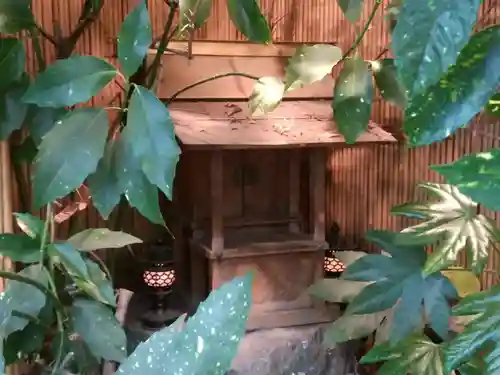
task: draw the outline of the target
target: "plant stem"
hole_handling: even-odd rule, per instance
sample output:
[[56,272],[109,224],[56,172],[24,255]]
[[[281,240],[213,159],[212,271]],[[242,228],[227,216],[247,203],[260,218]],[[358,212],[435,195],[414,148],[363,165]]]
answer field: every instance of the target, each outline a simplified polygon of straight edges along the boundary
[[376,0],[376,2],[368,19],[362,31],[358,36],[353,44],[344,55],[343,54],[342,60],[344,60],[358,47],[367,31],[368,31],[369,27],[373,20],[379,7],[382,5],[383,0]]
[[44,59],[42,49],[40,44],[39,33],[41,33],[37,30],[35,30],[30,32],[31,39],[32,43],[32,47],[36,58],[38,67],[38,71],[41,72],[45,70],[46,66],[45,60]]
[[[63,349],[64,337],[64,318],[60,311],[56,309],[56,319],[57,323],[58,333],[61,337],[60,336],[59,346],[57,351],[57,355],[54,366],[52,368],[52,375],[55,375],[59,370],[60,365],[61,365]],[[49,282],[50,288],[54,294],[54,296],[58,299],[56,286],[52,278],[52,275],[50,275]]]
[[49,237],[49,231],[50,225],[52,218],[52,206],[49,202],[46,207],[46,215],[44,227],[41,238],[40,245],[40,267],[43,267],[44,263],[45,251],[46,244]]
[[175,7],[170,6],[170,12],[166,23],[165,24],[163,32],[162,37],[159,44],[152,64],[150,68],[146,73],[147,87],[150,88],[152,87],[156,80],[161,61],[161,57],[165,52],[167,47],[170,40],[170,30],[172,26],[175,14]]
[[183,88],[176,92],[167,100],[167,104],[169,104],[175,100],[178,96],[187,91],[202,84],[222,78],[232,76],[238,76],[243,77],[257,81],[259,80],[259,77],[254,76],[250,74],[238,72],[227,72],[229,73],[218,74],[213,76],[196,82]]
[[52,293],[50,289],[49,289],[39,282],[28,277],[23,276],[19,274],[6,271],[0,270],[0,278],[17,281],[23,283],[28,284],[36,288],[42,292],[50,299],[53,301],[57,309],[64,312],[64,308],[58,298]]

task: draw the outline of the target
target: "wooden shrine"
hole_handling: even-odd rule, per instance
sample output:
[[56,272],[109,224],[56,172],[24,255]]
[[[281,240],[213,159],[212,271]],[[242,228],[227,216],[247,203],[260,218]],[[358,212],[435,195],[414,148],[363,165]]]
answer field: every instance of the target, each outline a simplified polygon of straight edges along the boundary
[[[291,92],[272,114],[250,116],[246,102],[255,81],[242,77],[226,77],[183,92],[169,107],[176,131],[183,149],[176,182],[178,206],[190,228],[184,232],[190,250],[180,257],[190,270],[186,274],[194,300],[203,301],[211,290],[239,275],[254,270],[253,303],[247,329],[292,326],[330,321],[332,317],[324,307],[313,302],[305,290],[323,274],[325,239],[325,179],[328,148],[345,145],[344,139],[335,129],[331,115],[332,77],[327,77],[321,82]],[[175,43],[172,51],[164,55],[164,67],[158,88],[159,97],[168,98],[184,87],[213,75],[233,71],[244,72],[258,76],[282,75],[287,58],[293,54],[295,46],[287,44],[260,46],[244,43],[224,43],[196,42],[192,45],[190,60],[178,53],[183,44]],[[369,130],[358,139],[359,143],[396,141],[393,137],[374,124],[370,124]]]

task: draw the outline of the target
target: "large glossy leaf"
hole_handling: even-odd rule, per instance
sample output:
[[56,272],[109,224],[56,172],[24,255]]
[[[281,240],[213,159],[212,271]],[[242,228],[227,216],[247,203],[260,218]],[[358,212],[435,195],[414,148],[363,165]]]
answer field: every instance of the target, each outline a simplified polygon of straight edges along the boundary
[[80,232],[70,237],[67,241],[69,243],[75,248],[81,251],[92,251],[100,249],[113,248],[120,248],[128,245],[142,243],[142,240],[127,233],[119,231],[112,231],[106,228],[91,228]]
[[[19,281],[9,280],[7,286],[3,299],[5,303],[5,308],[10,312],[15,311],[36,317],[45,305],[47,300],[46,296],[43,292],[31,285]],[[48,286],[48,274],[46,269],[37,264],[25,268],[18,274],[36,281],[44,286]],[[24,329],[29,323],[26,319],[14,316],[9,316],[4,333],[7,335],[13,332]]]
[[80,186],[88,175],[95,171],[100,158],[103,154],[108,130],[108,119],[107,112],[100,108],[88,108],[74,110],[59,121],[45,136],[40,145],[39,152],[34,162],[33,186],[34,190],[34,204],[37,208],[64,196]]
[[121,68],[125,74],[130,77],[136,72],[143,62],[149,48],[152,43],[152,28],[149,13],[146,4],[144,0],[140,0],[137,5],[125,19],[120,29],[118,36],[118,47],[117,49],[118,57]]
[[487,104],[489,99],[497,90],[500,85],[500,72],[498,68],[500,61],[500,26],[496,25],[473,35],[467,45],[460,54],[456,63],[440,81],[422,93],[413,97],[405,112],[404,125],[404,130],[408,137],[410,145],[423,145],[442,140],[454,133],[458,128],[466,126],[481,109]]
[[0,33],[10,34],[18,32],[24,29],[29,29],[33,27],[35,23],[34,20],[33,15],[29,7],[29,2],[22,0],[2,0],[0,3],[0,17],[2,21],[0,24]]
[[321,279],[308,288],[308,293],[312,296],[319,299],[334,303],[346,303],[351,301],[365,286],[369,285],[369,283],[365,282],[352,281],[339,279]]
[[413,335],[395,345],[387,344],[378,345],[371,349],[361,360],[361,364],[375,363],[385,361],[377,372],[380,375],[411,374],[428,375],[446,375],[450,372],[445,372],[443,364],[443,352],[441,347],[432,342],[427,336]]
[[407,100],[406,90],[397,76],[396,68],[394,63],[394,59],[384,59],[372,63],[372,70],[374,74],[376,84],[383,98],[390,103],[400,107],[405,107]]
[[376,313],[360,315],[355,315],[345,314],[336,320],[325,330],[323,343],[328,347],[334,347],[340,343],[352,340],[364,338],[372,334],[378,329],[380,328],[381,324],[387,313],[386,311],[376,312]]
[[171,200],[176,167],[181,152],[176,140],[172,121],[168,109],[152,92],[140,86],[136,86],[131,98],[127,118],[127,127],[122,131],[123,137],[134,141],[130,143],[134,155],[140,159],[142,169],[145,175],[152,184],[157,186]]
[[430,168],[440,174],[445,178],[447,183],[454,185],[464,194],[469,196],[475,201],[492,210],[500,210],[500,149],[491,149],[489,151],[467,155],[452,163],[432,166]]
[[412,203],[396,206],[391,210],[392,214],[413,217],[421,214],[424,218],[424,222],[408,227],[402,231],[401,241],[409,243],[436,244],[424,267],[424,272],[430,274],[445,268],[456,261],[460,252],[466,249],[469,253],[469,259],[475,272],[479,274],[488,258],[488,251],[496,240],[495,236],[496,230],[493,221],[482,215],[477,213],[477,204],[468,197],[459,192],[457,188],[451,185],[428,183],[424,183],[419,185],[437,198],[423,203]]
[[14,213],[14,218],[15,216],[16,223],[21,230],[29,236],[33,238],[36,238],[42,234],[44,229],[44,223],[39,217],[26,213]]
[[274,110],[280,103],[283,97],[285,86],[282,80],[276,77],[261,77],[255,84],[252,93],[249,98],[249,107],[252,114],[256,112],[266,114]]
[[29,84],[29,77],[23,76],[22,78],[0,92],[0,140],[6,140],[12,132],[21,128],[26,117],[28,109],[28,106],[24,103],[21,100]]
[[117,171],[116,148],[116,140],[112,140],[106,144],[106,145],[103,157],[101,159],[98,164],[96,171],[88,177],[87,181],[91,195],[93,204],[103,218],[107,219],[115,207],[120,201],[123,188],[120,184]]
[[107,304],[114,307],[116,304],[116,300],[112,284],[98,264],[88,259],[85,259],[90,278],[86,280],[82,279],[76,279],[75,281],[78,287],[97,301]]
[[40,242],[26,235],[6,234],[0,234],[0,255],[8,257],[15,262],[32,263],[40,261]]
[[367,130],[372,108],[373,90],[373,85],[372,78],[367,65],[361,58],[354,58],[346,61],[342,70],[340,73],[335,85],[333,103],[332,105],[334,117],[338,129],[345,139],[348,144],[354,143],[359,136]]
[[146,342],[139,344],[134,353],[125,360],[118,370],[116,374],[134,375],[140,372],[145,374],[166,375],[172,375],[181,373],[192,375],[222,375],[226,374],[235,354],[236,355],[239,342],[244,333],[251,302],[252,277],[247,275],[232,280],[211,293],[205,302],[200,304],[197,311],[187,322],[186,326],[180,332],[168,327],[152,335]]
[[[500,307],[500,286],[496,285],[487,291],[474,294],[466,297],[457,305],[453,308],[453,314],[459,316],[478,315],[465,328],[462,332],[449,342],[445,349],[446,357],[446,368],[451,371],[467,361],[476,353],[480,354],[483,358],[488,368],[496,370],[488,373],[495,374],[500,364],[500,347],[498,343],[500,339],[500,314],[498,314]],[[495,343],[489,350],[485,351],[485,345]]]
[[50,131],[57,122],[65,116],[69,112],[64,108],[60,108],[40,107],[33,105],[29,107],[26,121],[25,125],[37,146],[41,143],[42,137]]
[[107,62],[99,58],[92,56],[82,56],[74,55],[66,59],[62,59],[51,65],[43,72],[37,75],[35,80],[23,97],[24,102],[37,105],[41,107],[57,107],[70,106],[88,101],[90,99],[97,94],[110,82],[114,79],[117,73],[116,68]]
[[408,90],[411,97],[423,92],[428,87],[434,85],[456,60],[458,55],[468,40],[477,16],[480,0],[442,0],[431,3],[424,1],[404,1],[401,6],[397,22],[392,35],[392,49],[394,53],[398,72],[404,86]]
[[29,323],[24,329],[14,332],[8,336],[5,341],[3,353],[7,366],[21,360],[25,360],[27,355],[34,353],[39,353],[43,347],[46,331],[45,327],[34,323]]
[[421,268],[426,260],[424,247],[410,246],[394,246],[388,239],[392,237],[394,243],[397,237],[396,233],[380,231],[372,231],[369,238],[374,239],[381,237],[373,242],[380,246],[386,242],[391,244],[387,248],[391,256],[379,255],[368,255],[351,264],[342,275],[342,279],[357,281],[372,281],[373,283],[367,286],[356,296],[352,300],[347,309],[347,314],[369,314],[389,309],[394,307],[394,316],[389,337],[392,342],[397,341],[423,326],[423,312],[425,308],[428,321],[438,334],[446,337],[448,325],[449,309],[448,300],[455,300],[457,296],[454,287],[445,277],[438,273],[426,277],[422,275]]
[[135,157],[131,146],[135,139],[129,138],[128,133],[122,133],[120,139],[115,141],[117,166],[116,168],[119,184],[131,206],[137,209],[139,213],[155,224],[165,225],[158,201],[159,197],[157,188],[149,182],[142,170],[139,158]]
[[194,29],[200,28],[206,21],[209,17],[212,6],[212,0],[179,0],[179,21],[178,28],[180,33],[184,35],[186,31],[190,31]]
[[328,74],[330,74],[333,68],[342,58],[342,52],[339,47],[327,44],[317,44],[315,45],[304,45],[297,48],[293,56],[290,57],[286,68],[285,81],[285,90],[291,90],[302,87],[323,79]]
[[2,89],[7,87],[12,83],[21,78],[23,71],[24,73],[26,57],[24,46],[21,40],[16,38],[0,38],[0,88]]
[[78,333],[96,358],[102,358],[106,360],[121,362],[126,356],[126,337],[122,328],[110,308],[98,302],[81,298],[77,298],[73,303],[71,310],[71,317],[74,330]]
[[271,30],[267,21],[260,11],[258,3],[254,0],[248,0],[244,1],[236,0],[227,0],[227,7],[229,15],[233,23],[240,32],[250,41],[260,43],[266,43],[271,42],[272,37]]
[[80,252],[79,252],[69,243],[63,242],[49,245],[49,255],[57,262],[62,264],[68,273],[75,277],[82,279],[89,279],[89,273],[85,262]]
[[359,20],[362,13],[364,2],[363,0],[337,0],[337,3],[342,10],[345,16],[349,21],[353,23]]

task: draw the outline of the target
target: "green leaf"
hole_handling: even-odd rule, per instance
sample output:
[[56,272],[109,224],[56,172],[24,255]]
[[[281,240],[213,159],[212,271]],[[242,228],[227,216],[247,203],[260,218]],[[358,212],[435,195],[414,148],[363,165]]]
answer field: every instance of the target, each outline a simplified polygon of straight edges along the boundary
[[[13,280],[8,280],[7,287],[3,298],[7,310],[11,312],[16,311],[33,316],[37,316],[46,304],[46,295],[34,286],[21,282]],[[36,264],[27,267],[22,270],[18,274],[36,281],[44,286],[48,286],[48,274],[45,268],[40,267],[40,265]],[[4,333],[7,335],[13,332],[23,330],[29,323],[26,319],[14,316],[11,316],[7,322],[7,326]]]
[[144,0],[140,0],[138,4],[125,19],[120,29],[118,36],[118,46],[117,50],[119,63],[126,76],[130,77],[137,71],[143,62],[149,48],[153,42],[151,21],[147,7]]
[[165,225],[163,217],[160,209],[159,202],[158,189],[149,182],[141,168],[140,160],[134,155],[131,144],[135,141],[126,133],[122,133],[119,140],[115,141],[117,166],[116,168],[118,177],[119,185],[124,193],[131,206],[136,208],[140,214],[147,218],[153,223],[161,225]]
[[286,68],[285,77],[285,88],[287,91],[303,87],[310,84],[323,79],[326,75],[330,74],[333,68],[342,58],[342,52],[339,47],[327,44],[318,44],[314,45],[303,45],[297,48],[293,56],[289,58],[288,64]]
[[464,156],[453,163],[440,165],[436,165],[429,167],[433,170],[437,172],[445,178],[447,183],[454,185],[464,194],[469,196],[475,201],[492,210],[500,210],[500,167],[500,149],[492,149],[488,151]]
[[21,80],[16,82],[8,87],[5,91],[0,92],[0,140],[4,140],[8,138],[13,131],[20,129],[26,117],[28,106],[20,100],[24,94],[29,83],[29,77],[24,76]]
[[367,65],[362,59],[354,58],[346,61],[335,85],[334,93],[334,97],[332,105],[334,115],[334,119],[340,132],[345,138],[348,144],[354,143],[359,136],[367,130],[372,108],[373,90],[373,85],[372,78]]
[[45,328],[34,323],[29,323],[23,330],[14,332],[10,335],[9,335],[5,341],[3,353],[5,359],[5,363],[8,365],[18,362],[20,360],[26,360],[27,355],[40,352],[43,346],[45,337]]
[[432,244],[439,240],[432,253],[425,264],[423,271],[427,274],[431,274],[453,264],[458,258],[458,254],[464,249],[468,250],[473,269],[477,273],[481,271],[488,257],[488,251],[494,242],[495,227],[493,221],[482,215],[477,213],[477,204],[465,195],[461,194],[457,188],[451,185],[428,183],[418,185],[434,195],[438,199],[430,200],[422,204],[406,204],[394,207],[390,212],[395,215],[412,216],[416,214],[425,216],[424,222],[411,226],[403,230],[404,236],[401,238],[413,243],[417,241],[421,243]]
[[68,273],[72,275],[81,279],[89,279],[89,275],[88,271],[87,266],[81,254],[69,243],[57,243],[49,245],[49,254],[64,266]]
[[352,315],[346,314],[337,319],[325,330],[323,344],[329,347],[334,347],[341,343],[352,340],[364,338],[370,335],[380,327],[382,321],[386,315],[386,311],[382,311],[371,314],[359,315]]
[[29,29],[33,27],[35,23],[34,18],[28,3],[24,1],[16,0],[2,0],[0,3],[0,18],[2,21],[0,24],[0,33],[10,34],[19,32],[25,29]]
[[112,310],[98,302],[81,298],[77,298],[73,303],[70,315],[75,332],[79,334],[90,350],[96,358],[102,358],[106,360],[120,362],[126,358],[126,340],[125,333],[113,314]]
[[38,107],[33,105],[29,107],[26,122],[25,124],[28,130],[34,141],[37,146],[41,143],[43,136],[49,132],[59,120],[61,120],[69,112],[64,108],[60,108]]
[[392,36],[392,49],[394,53],[398,72],[403,85],[409,92],[411,98],[438,82],[442,75],[448,71],[450,65],[454,64],[461,50],[467,43],[477,16],[480,0],[442,0],[431,3],[424,1],[403,1]]
[[364,3],[363,0],[337,0],[337,3],[343,12],[346,18],[352,23],[358,21],[362,13]]
[[121,375],[134,375],[139,372],[160,375],[169,375],[181,372],[185,374],[196,375],[225,375],[237,351],[239,342],[244,333],[251,302],[252,277],[248,274],[243,277],[238,277],[218,288],[210,294],[206,301],[200,304],[196,313],[189,319],[181,332],[169,327],[155,333],[146,341],[138,345],[136,349],[122,364],[116,374]]
[[413,97],[405,112],[404,125],[404,131],[408,136],[410,145],[424,145],[442,140],[454,133],[457,129],[464,126],[487,104],[489,99],[497,90],[500,85],[500,71],[498,67],[500,63],[500,26],[497,25],[474,34],[458,58],[455,66],[451,67],[446,75],[437,83],[424,92]]
[[487,104],[485,108],[486,113],[496,116],[500,116],[500,92],[497,92],[489,99]]
[[423,286],[425,290],[424,299],[424,310],[427,316],[432,317],[430,321],[430,326],[442,339],[447,339],[449,335],[450,301],[458,300],[459,297],[457,291],[452,283],[447,278],[440,274],[436,273],[427,277]]
[[394,346],[382,345],[376,346],[361,359],[361,363],[365,364],[385,361],[376,374],[382,375],[405,374],[432,375],[445,375],[450,373],[445,371],[443,365],[443,353],[441,347],[433,342],[425,336],[410,336],[410,337]]
[[[16,38],[0,38],[0,88],[5,88],[14,82],[20,79],[25,69],[26,55],[23,42]],[[1,3],[0,8],[1,10]]]
[[360,292],[365,287],[370,283],[335,279],[321,279],[308,288],[308,293],[312,296],[329,302],[338,303],[344,303],[348,302]]
[[81,185],[89,174],[95,171],[100,158],[103,154],[108,130],[108,114],[103,108],[85,108],[75,110],[64,117],[46,134],[40,145],[39,152],[34,162],[33,188],[34,192],[34,206],[38,208],[66,195]]
[[140,86],[136,86],[131,98],[127,118],[127,125],[123,131],[122,136],[134,141],[130,143],[134,155],[140,159],[142,170],[150,182],[164,192],[168,199],[172,199],[172,192],[176,166],[181,152],[176,140],[172,121],[168,109],[152,92]]
[[112,284],[98,264],[88,259],[85,259],[90,278],[89,280],[77,279],[75,281],[78,287],[97,301],[107,304],[113,307],[116,305],[116,300]]
[[51,351],[54,358],[58,355],[60,346],[62,340],[62,357],[64,360],[64,369],[73,374],[92,374],[100,371],[102,363],[100,359],[97,359],[93,356],[85,342],[80,339],[75,339],[75,335],[71,332],[64,332],[63,335],[56,335],[52,341],[51,346]]
[[[394,316],[389,328],[389,338],[392,342],[400,340],[419,328],[423,327],[423,308],[427,314],[427,319],[431,326],[437,330],[438,334],[446,336],[450,311],[448,300],[456,300],[457,296],[456,291],[449,281],[442,275],[437,273],[424,278],[421,268],[426,261],[426,253],[423,246],[416,246],[396,245],[389,240],[397,238],[393,232],[377,231],[370,231],[367,237],[385,251],[389,250],[390,256],[370,254],[352,263],[343,273],[342,278],[357,281],[374,282],[367,286],[356,296],[352,300],[348,306],[347,313],[352,314],[369,314],[394,307]],[[443,321],[447,322],[443,329]]]
[[110,248],[120,248],[129,245],[142,243],[142,240],[129,234],[119,231],[112,231],[106,228],[91,228],[80,232],[70,237],[67,241],[69,243],[75,248],[81,251],[91,251]]
[[244,1],[236,0],[227,0],[227,7],[230,18],[237,29],[250,41],[260,43],[267,43],[272,41],[272,36],[270,27],[266,19],[262,14],[256,1],[257,0],[248,0]]
[[363,251],[357,251],[346,250],[342,251],[338,251],[335,253],[335,257],[341,261],[344,265],[346,267],[350,265],[359,259],[363,257],[367,256],[367,253]]
[[7,234],[0,234],[0,255],[8,257],[15,262],[32,263],[40,261],[40,242],[32,238],[25,235]]
[[189,31],[200,28],[206,21],[209,17],[212,6],[212,0],[179,0],[179,20],[178,29],[182,36],[186,31],[190,32]]
[[35,104],[41,107],[57,107],[70,106],[85,102],[97,94],[115,78],[117,71],[115,67],[102,59],[92,56],[84,56],[72,55],[71,57],[59,60],[44,71],[36,76],[35,80],[24,95],[23,99],[25,103]]
[[256,112],[264,114],[267,114],[275,109],[280,103],[283,97],[285,87],[283,82],[278,77],[261,77],[255,84],[252,93],[249,98],[249,107],[252,114]]
[[[458,316],[479,314],[465,328],[462,332],[449,342],[445,348],[446,358],[446,369],[451,371],[467,361],[476,353],[481,355],[489,368],[494,367],[498,364],[500,353],[500,346],[497,345],[500,338],[500,314],[498,314],[500,306],[500,286],[496,285],[487,291],[471,295],[465,298],[457,305],[453,309],[453,314]],[[484,354],[485,345],[491,343],[496,343],[486,356]]]
[[104,154],[99,162],[95,172],[89,175],[87,181],[91,195],[93,204],[103,218],[107,220],[115,207],[120,201],[123,189],[119,182],[117,169],[116,150],[116,141],[112,140],[106,144]]
[[405,107],[407,100],[407,96],[406,91],[400,80],[398,79],[394,59],[384,59],[372,63],[372,70],[374,74],[376,84],[383,98],[390,103],[403,108]]
[[32,215],[28,213],[14,213],[15,220],[19,228],[26,234],[32,238],[36,238],[42,234],[44,229],[44,222],[38,217]]

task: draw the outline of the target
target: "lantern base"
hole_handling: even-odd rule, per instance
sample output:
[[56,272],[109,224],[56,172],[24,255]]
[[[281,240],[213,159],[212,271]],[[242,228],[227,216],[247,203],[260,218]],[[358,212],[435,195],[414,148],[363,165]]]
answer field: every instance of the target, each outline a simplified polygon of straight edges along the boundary
[[158,330],[167,326],[168,326],[177,320],[177,319],[181,314],[177,311],[169,309],[163,309],[157,310],[149,311],[142,316],[141,319],[142,326],[147,330]]

